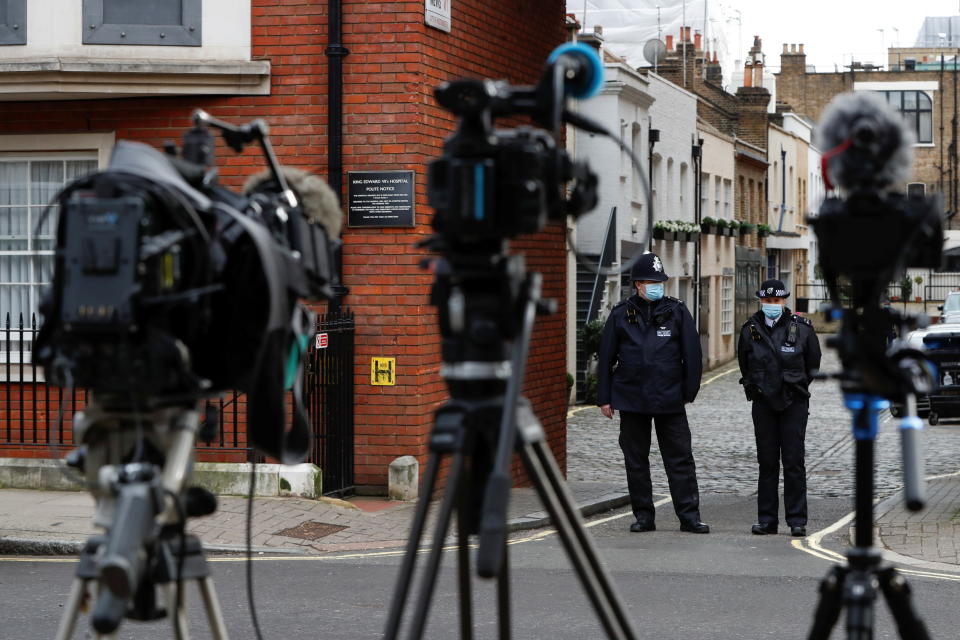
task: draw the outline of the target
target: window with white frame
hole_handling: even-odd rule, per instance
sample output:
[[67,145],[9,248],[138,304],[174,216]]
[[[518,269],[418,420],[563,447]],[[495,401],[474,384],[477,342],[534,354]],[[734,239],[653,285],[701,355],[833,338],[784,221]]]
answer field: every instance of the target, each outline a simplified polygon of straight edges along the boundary
[[728,179],[724,179],[723,182],[724,193],[723,210],[723,217],[726,219],[732,219],[731,213],[732,191],[732,180]]
[[722,213],[721,202],[721,186],[722,180],[721,176],[715,176],[714,192],[715,190],[714,199],[714,206],[713,217],[720,217]]
[[71,180],[96,170],[98,163],[96,152],[63,152],[39,154],[0,154],[0,311],[5,325],[7,313],[11,318],[13,326],[17,326],[22,316],[25,326],[30,326],[32,314],[36,314],[42,287],[49,282],[52,274],[53,254],[58,213],[57,208],[52,206],[45,217],[43,212],[62,186]]
[[886,98],[888,103],[902,114],[909,128],[914,132],[918,143],[933,143],[933,112],[932,101],[929,95],[923,91],[880,91]]
[[734,280],[733,276],[722,276],[721,289],[721,335],[732,335],[733,331],[734,287]]
[[706,216],[710,215],[709,204],[710,174],[706,173],[701,173],[700,192],[701,190],[700,199],[700,216]]
[[[61,187],[69,181],[106,165],[115,137],[112,132],[69,134],[0,134],[0,363],[30,363],[29,347],[31,323],[37,312],[41,292],[52,276],[54,238],[58,217],[56,207],[51,208],[46,218],[42,219],[43,212]],[[32,375],[32,367],[22,371],[17,367],[11,371],[11,380],[21,380],[23,375]],[[6,380],[7,369],[0,367],[0,380]],[[27,333],[18,330],[21,316]],[[8,316],[12,331],[5,329]]]

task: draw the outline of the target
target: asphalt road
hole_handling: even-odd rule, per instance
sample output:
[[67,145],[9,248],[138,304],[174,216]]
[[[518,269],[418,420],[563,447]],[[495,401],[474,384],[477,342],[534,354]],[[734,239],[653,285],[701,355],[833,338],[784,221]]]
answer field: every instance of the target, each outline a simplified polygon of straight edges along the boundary
[[[596,517],[588,528],[612,573],[640,638],[685,639],[806,638],[816,600],[818,583],[832,563],[796,548],[788,535],[753,537],[748,532],[755,508],[753,497],[710,494],[703,496],[703,516],[714,530],[707,536],[676,531],[669,503],[661,507],[657,533],[629,534],[629,516],[622,511]],[[259,559],[255,564],[256,603],[265,639],[318,638],[380,638],[401,557],[380,552],[307,559]],[[605,636],[568,563],[557,536],[543,531],[516,534],[510,547],[514,637],[581,640]],[[27,640],[53,637],[75,566],[68,559],[0,559],[0,592],[3,598],[0,639]],[[908,575],[918,607],[936,639],[957,637],[959,580]],[[232,558],[216,558],[212,566],[231,639],[255,639],[246,598],[244,562]],[[448,551],[429,619],[427,638],[449,638],[458,636],[456,572],[452,554]],[[497,638],[494,584],[475,580],[476,638]],[[850,507],[846,499],[816,498],[812,501],[810,531],[823,529],[846,514]],[[119,637],[148,640],[174,637],[166,621],[145,624],[126,621]],[[200,601],[192,590],[190,607],[192,638],[210,638],[200,612]],[[885,605],[878,602],[877,639],[897,638]],[[824,548],[843,551],[845,527],[823,541]],[[87,619],[82,619],[76,638],[89,637]],[[830,638],[844,636],[838,628]]]

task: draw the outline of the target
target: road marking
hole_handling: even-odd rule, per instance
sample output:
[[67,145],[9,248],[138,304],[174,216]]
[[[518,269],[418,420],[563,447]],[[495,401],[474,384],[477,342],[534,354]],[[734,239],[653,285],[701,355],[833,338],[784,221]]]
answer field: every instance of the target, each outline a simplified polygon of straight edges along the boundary
[[[847,563],[846,556],[825,548],[821,543],[824,537],[849,524],[855,517],[855,511],[847,514],[831,525],[801,540],[790,541],[793,547],[808,554],[827,561],[839,564]],[[891,563],[898,564],[897,571],[903,574],[942,580],[960,582],[960,575],[956,574],[929,570],[911,569],[903,566],[906,560],[916,560],[885,549],[881,549],[885,560]],[[935,476],[926,477],[927,481],[960,476],[960,472],[954,472]],[[879,498],[875,504],[880,502]]]
[[719,373],[701,384],[701,387],[705,386],[724,376],[728,375],[728,374],[739,370],[739,364],[732,367],[725,371]]

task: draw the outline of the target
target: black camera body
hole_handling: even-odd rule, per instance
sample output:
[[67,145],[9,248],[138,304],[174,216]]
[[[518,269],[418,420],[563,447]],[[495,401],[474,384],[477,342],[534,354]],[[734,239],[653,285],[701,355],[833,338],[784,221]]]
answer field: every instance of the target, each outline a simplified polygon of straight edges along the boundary
[[[428,178],[429,204],[437,210],[432,223],[435,230],[457,243],[510,238],[542,230],[549,220],[562,220],[567,215],[578,215],[596,206],[596,177],[585,163],[572,161],[566,151],[557,145],[557,132],[526,126],[494,130],[492,123],[497,116],[528,114],[543,125],[547,114],[541,105],[554,103],[541,95],[550,84],[545,82],[536,87],[513,87],[503,82],[467,79],[443,84],[434,91],[439,103],[460,118],[458,129],[444,144],[444,154],[430,164]],[[569,182],[570,192],[563,190]]]
[[850,195],[843,199],[832,197],[825,199],[816,218],[812,219],[820,247],[820,264],[824,271],[845,276],[853,282],[878,281],[881,286],[887,285],[882,274],[892,274],[896,268],[922,268],[935,269],[941,267],[943,238],[942,205],[939,197],[909,196],[896,192],[883,195],[874,191],[861,191]]
[[[316,191],[318,178],[278,168],[261,122],[239,128],[197,114],[194,128],[186,134],[183,157],[124,140],[115,147],[108,169],[69,183],[56,198],[60,209],[53,280],[41,304],[43,323],[35,344],[34,361],[44,366],[48,380],[62,386],[81,386],[93,391],[98,405],[106,411],[137,412],[172,406],[192,407],[198,399],[231,389],[249,393],[248,413],[253,445],[285,462],[304,457],[309,436],[302,407],[295,409],[295,421],[301,422],[293,452],[286,443],[284,392],[292,388],[305,351],[313,315],[298,300],[330,298],[336,281],[334,255],[339,241],[323,221],[341,217],[335,196],[325,212],[309,211],[303,205],[305,198],[286,182],[284,173],[305,192]],[[229,145],[238,151],[255,140],[263,146],[271,171],[240,195],[218,185],[212,162],[213,139],[206,126],[221,128]]]

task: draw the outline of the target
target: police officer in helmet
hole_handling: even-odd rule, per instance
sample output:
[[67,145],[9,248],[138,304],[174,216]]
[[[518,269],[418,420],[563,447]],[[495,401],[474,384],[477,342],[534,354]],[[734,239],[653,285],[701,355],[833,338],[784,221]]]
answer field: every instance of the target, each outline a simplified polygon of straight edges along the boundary
[[631,278],[637,293],[613,308],[604,326],[599,354],[598,379],[598,404],[606,417],[612,419],[615,410],[619,410],[621,419],[619,443],[624,455],[629,491],[636,521],[629,527],[632,532],[655,531],[655,509],[653,504],[649,462],[652,421],[655,427],[676,514],[680,521],[681,530],[696,533],[709,533],[709,526],[700,521],[699,498],[695,463],[691,448],[691,436],[684,405],[693,401],[699,390],[702,372],[700,341],[690,313],[681,300],[663,295],[664,282],[668,279],[659,256],[649,252],[643,254],[631,270]]
[[816,334],[809,320],[793,313],[784,305],[789,294],[781,280],[770,279],[764,282],[757,294],[762,306],[741,328],[738,346],[738,359],[746,397],[751,401],[759,467],[758,494],[758,522],[751,527],[752,534],[761,535],[778,533],[778,489],[781,459],[783,464],[785,520],[793,536],[806,536],[807,510],[804,444],[810,396],[808,389],[813,372],[820,367],[821,351]]

